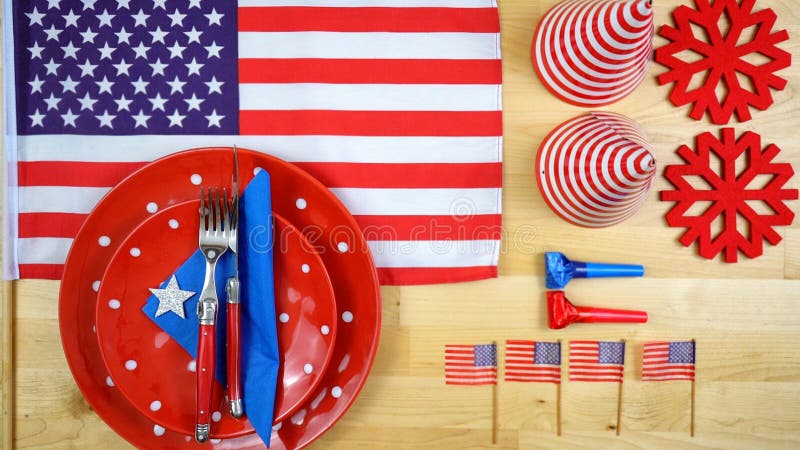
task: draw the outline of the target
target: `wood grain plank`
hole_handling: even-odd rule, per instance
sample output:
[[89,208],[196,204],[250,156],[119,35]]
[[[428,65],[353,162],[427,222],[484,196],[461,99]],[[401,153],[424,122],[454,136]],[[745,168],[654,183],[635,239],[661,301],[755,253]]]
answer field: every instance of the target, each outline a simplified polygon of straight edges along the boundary
[[532,431],[519,431],[520,448],[556,449],[569,448],[578,450],[600,448],[631,449],[677,448],[686,449],[711,449],[748,450],[753,448],[776,449],[785,449],[796,448],[800,439],[800,433],[789,433],[777,435],[771,434],[725,433],[706,433],[691,439],[687,433],[673,432],[625,433],[616,438],[613,433],[593,432],[577,432],[567,433],[560,438],[546,432]]
[[2,398],[2,436],[0,440],[5,448],[13,448],[14,434],[14,394],[15,390],[14,377],[14,339],[13,335],[14,327],[14,281],[4,280],[0,300],[1,308],[0,323],[3,338],[2,347],[2,382],[0,386],[0,394]]

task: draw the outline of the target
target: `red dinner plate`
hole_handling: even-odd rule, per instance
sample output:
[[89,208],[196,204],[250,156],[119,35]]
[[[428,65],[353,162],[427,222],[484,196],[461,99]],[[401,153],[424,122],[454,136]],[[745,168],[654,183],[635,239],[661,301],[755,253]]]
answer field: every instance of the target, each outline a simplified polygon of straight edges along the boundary
[[[103,361],[94,331],[97,295],[104,272],[114,254],[131,231],[155,211],[199,197],[199,186],[229,185],[232,168],[232,148],[205,148],[176,153],[148,164],[124,180],[103,198],[88,217],[76,236],[66,262],[60,290],[59,321],[63,348],[74,378],[87,400],[102,419],[128,441],[141,448],[174,448],[209,447],[193,443],[192,437],[165,429],[142,414],[122,395],[119,389],[106,383],[109,373]],[[271,449],[298,448],[306,446],[335,424],[352,404],[365,383],[376,353],[380,331],[381,305],[377,274],[367,244],[354,219],[340,202],[325,186],[297,167],[277,158],[257,152],[243,149],[239,151],[240,179],[245,186],[259,169],[270,172],[273,209],[299,230],[309,241],[323,260],[334,290],[338,319],[333,355],[320,383],[303,406],[288,419],[275,426],[271,438]],[[212,441],[216,448],[261,448],[263,444],[254,433],[236,438]]]
[[[197,239],[199,200],[192,200],[159,211],[139,225],[122,244],[113,257],[101,281],[96,314],[97,334],[101,352],[113,382],[136,408],[158,425],[190,435],[194,432],[196,405],[196,363],[190,354],[142,311],[150,293],[149,288],[158,288],[197,248]],[[279,423],[299,408],[319,382],[332,354],[337,318],[333,291],[323,263],[305,238],[290,224],[275,213],[275,299],[281,360],[281,372],[275,400],[275,421]],[[231,417],[225,398],[225,386],[214,382],[211,438],[230,438],[254,432],[249,420]],[[193,309],[184,308],[185,320],[197,320]],[[259,301],[256,297],[244,301]]]

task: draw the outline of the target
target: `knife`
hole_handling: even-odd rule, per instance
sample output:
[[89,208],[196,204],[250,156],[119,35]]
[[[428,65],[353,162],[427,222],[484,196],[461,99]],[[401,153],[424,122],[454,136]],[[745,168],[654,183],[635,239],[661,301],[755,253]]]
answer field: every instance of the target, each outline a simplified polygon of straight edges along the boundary
[[229,241],[229,248],[233,252],[235,273],[228,280],[226,286],[228,306],[227,311],[227,353],[228,357],[227,366],[228,396],[231,416],[238,418],[244,414],[242,397],[241,380],[241,350],[240,319],[241,315],[239,274],[238,265],[238,229],[239,207],[239,188],[238,175],[239,169],[237,147],[233,146],[233,165],[231,211],[231,220],[232,226]]

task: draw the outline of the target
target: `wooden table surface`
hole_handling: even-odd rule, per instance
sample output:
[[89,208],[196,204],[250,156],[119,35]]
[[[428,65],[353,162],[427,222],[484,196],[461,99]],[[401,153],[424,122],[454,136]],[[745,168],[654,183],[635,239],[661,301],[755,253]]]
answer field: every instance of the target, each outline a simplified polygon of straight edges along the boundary
[[[658,201],[658,191],[669,187],[662,175],[663,167],[679,161],[674,151],[702,131],[717,132],[720,127],[687,118],[688,108],[674,108],[667,100],[668,88],[657,86],[654,77],[665,69],[654,63],[642,86],[627,98],[603,109],[622,113],[639,122],[650,136],[659,168],[655,186],[641,212],[622,224],[603,230],[588,230],[566,224],[549,210],[538,193],[532,170],[537,147],[549,129],[585,110],[562,103],[548,93],[531,69],[530,46],[535,25],[555,0],[501,0],[504,83],[504,232],[498,279],[462,284],[383,288],[383,328],[378,356],[369,381],[350,412],[312,448],[491,448],[491,387],[445,386],[443,348],[446,343],[477,343],[510,339],[628,339],[621,435],[614,436],[617,385],[605,383],[563,383],[563,436],[555,437],[555,389],[551,384],[499,382],[499,431],[497,448],[607,447],[636,448],[800,448],[800,237],[800,221],[778,230],[784,239],[777,247],[767,246],[762,257],[733,264],[706,260],[676,242],[682,230],[667,227],[663,217],[671,204]],[[13,307],[13,389],[5,388],[4,396],[13,402],[14,441],[17,448],[125,448],[129,447],[92,412],[73,381],[61,348],[57,323],[58,281],[15,281],[13,297],[2,300]],[[648,310],[651,321],[645,325],[584,325],[553,332],[546,327],[542,252],[557,249],[577,259],[645,264],[648,273],[644,279],[576,281],[569,285],[568,294],[576,303]],[[780,72],[789,81],[785,91],[774,93],[775,104],[735,130],[754,130],[782,149],[779,159],[800,168],[800,99],[793,94],[800,84],[799,55],[800,7],[798,0],[768,0],[758,4],[776,10],[778,28],[786,28],[795,40],[780,45],[793,53],[796,65]],[[689,438],[689,382],[644,383],[640,381],[642,343],[651,339],[697,339],[697,435]],[[656,1],[656,24],[665,23],[677,0]],[[6,374],[11,363],[7,350],[3,360]],[[788,185],[800,187],[800,173]],[[789,204],[797,212],[800,201]]]

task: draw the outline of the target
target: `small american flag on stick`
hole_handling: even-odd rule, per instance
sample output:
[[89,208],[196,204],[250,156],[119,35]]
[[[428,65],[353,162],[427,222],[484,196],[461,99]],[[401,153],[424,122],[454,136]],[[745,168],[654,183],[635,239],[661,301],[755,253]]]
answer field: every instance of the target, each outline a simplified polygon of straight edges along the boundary
[[695,436],[695,340],[689,341],[653,342],[644,344],[643,358],[642,381],[687,380],[691,382],[690,407],[690,436]]
[[506,340],[506,356],[505,381],[534,382],[544,382],[556,384],[556,411],[557,435],[561,436],[561,342],[541,342],[525,340]]
[[496,384],[497,370],[496,344],[484,344],[482,345],[445,345],[445,366],[446,384],[461,385],[475,385]]
[[534,382],[547,382],[559,384],[561,380],[561,347],[560,342],[540,342],[525,340],[507,340],[506,345],[505,381]]
[[642,381],[686,380],[693,381],[695,377],[695,346],[693,341],[676,341],[674,342],[653,342],[644,344],[642,374]]
[[569,377],[571,381],[610,382],[615,382],[619,383],[618,394],[616,428],[616,435],[619,436],[621,427],[622,387],[624,368],[625,341],[570,341],[570,372]]
[[623,379],[625,343],[617,341],[613,342],[603,341],[570,341],[570,359],[569,363],[570,371],[569,377],[570,381],[611,382],[621,383]]

